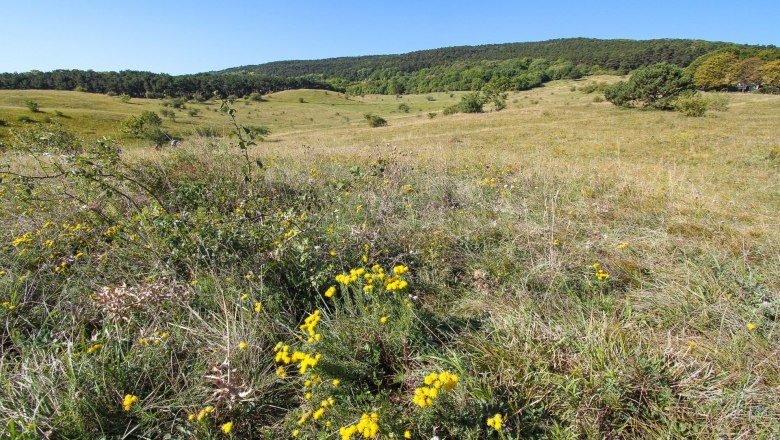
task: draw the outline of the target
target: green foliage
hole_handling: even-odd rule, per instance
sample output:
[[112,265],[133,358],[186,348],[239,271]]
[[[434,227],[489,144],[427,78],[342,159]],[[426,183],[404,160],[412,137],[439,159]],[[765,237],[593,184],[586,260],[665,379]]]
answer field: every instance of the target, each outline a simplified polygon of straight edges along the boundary
[[408,113],[410,110],[410,106],[405,103],[400,103],[398,107],[399,110],[405,113]]
[[119,96],[120,101],[124,103],[129,103],[131,100],[131,96],[125,93],[121,94]]
[[463,96],[460,103],[458,104],[460,112],[467,113],[479,113],[483,112],[483,107],[486,101],[484,96],[479,92],[473,92]]
[[32,123],[36,122],[34,119],[29,116],[25,115],[21,115],[17,117],[17,121],[24,123]]
[[382,127],[387,125],[387,121],[383,118],[377,115],[369,113],[365,113],[364,117],[367,121],[370,127],[376,128],[377,127]]
[[156,143],[161,143],[167,141],[171,137],[162,130],[162,120],[155,112],[149,111],[144,111],[139,115],[135,116],[131,116],[122,123],[122,127],[123,131],[136,137],[152,141]]
[[457,104],[443,108],[445,109],[441,113],[446,116],[450,115],[461,112],[460,111],[460,106]]
[[659,109],[672,109],[678,96],[690,93],[694,90],[692,78],[679,67],[669,64],[658,64],[636,70],[627,82],[623,81],[606,88],[604,97],[610,102],[621,107],[632,107],[638,104],[644,107]]
[[83,141],[61,124],[54,122],[55,123],[41,124],[26,128],[16,133],[16,138],[11,147],[16,149],[30,152],[39,153],[74,154],[82,151],[82,145]]
[[164,117],[169,119],[172,121],[174,121],[176,117],[176,113],[175,111],[164,108],[160,110],[160,114]]
[[196,108],[189,108],[187,112],[189,116],[194,117],[198,116],[200,112],[200,110]]
[[166,100],[161,103],[165,107],[170,107],[176,109],[185,109],[187,100],[183,98],[175,98],[167,100]]
[[25,100],[24,103],[26,108],[31,112],[36,113],[40,111],[40,108],[38,103],[31,100]]
[[674,109],[688,117],[703,117],[708,109],[708,100],[698,94],[692,94],[694,95],[680,96],[674,102]]

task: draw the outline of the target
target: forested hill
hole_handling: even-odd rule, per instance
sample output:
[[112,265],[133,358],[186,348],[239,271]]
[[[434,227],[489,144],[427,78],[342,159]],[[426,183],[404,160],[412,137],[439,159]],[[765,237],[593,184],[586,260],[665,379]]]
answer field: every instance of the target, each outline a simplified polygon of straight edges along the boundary
[[390,69],[408,73],[423,69],[460,62],[525,58],[556,60],[561,59],[590,67],[599,66],[604,69],[625,72],[654,63],[667,62],[685,67],[701,55],[721,48],[738,45],[731,43],[681,39],[634,40],[604,40],[585,38],[569,38],[532,42],[450,47],[412,52],[404,54],[331,58],[319,60],[283,61],[225,69],[225,72],[253,72],[284,77],[296,77],[312,75],[320,75],[324,77],[339,77],[351,81],[362,80],[375,70]]

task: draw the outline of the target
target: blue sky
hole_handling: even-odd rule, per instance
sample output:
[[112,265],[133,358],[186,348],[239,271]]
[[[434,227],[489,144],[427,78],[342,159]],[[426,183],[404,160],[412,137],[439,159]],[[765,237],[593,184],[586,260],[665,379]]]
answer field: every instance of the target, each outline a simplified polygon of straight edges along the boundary
[[601,1],[427,1],[423,0],[351,1],[215,1],[141,0],[129,1],[71,0],[4,1],[0,13],[0,72],[71,68],[101,70],[145,70],[175,74],[192,73],[285,59],[311,59],[353,55],[397,53],[445,46],[544,40],[553,38],[578,37],[647,39],[652,38],[693,38],[753,44],[780,44],[780,0],[746,1]]

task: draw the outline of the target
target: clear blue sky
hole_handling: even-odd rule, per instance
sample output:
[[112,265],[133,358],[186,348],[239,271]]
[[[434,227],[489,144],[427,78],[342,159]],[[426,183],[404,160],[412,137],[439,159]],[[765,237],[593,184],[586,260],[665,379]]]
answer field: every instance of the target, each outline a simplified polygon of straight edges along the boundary
[[175,74],[194,73],[278,60],[324,58],[338,56],[397,53],[448,46],[529,41],[568,37],[651,39],[656,38],[692,38],[754,44],[780,44],[780,0],[710,1],[532,1],[428,1],[424,0],[350,1],[200,1],[152,0],[117,1],[107,0],[9,0],[0,5],[0,72],[71,68],[101,70],[145,70]]

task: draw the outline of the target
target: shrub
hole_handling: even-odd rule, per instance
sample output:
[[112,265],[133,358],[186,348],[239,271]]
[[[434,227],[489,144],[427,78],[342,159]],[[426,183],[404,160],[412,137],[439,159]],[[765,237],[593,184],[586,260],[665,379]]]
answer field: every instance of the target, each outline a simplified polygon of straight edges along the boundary
[[364,118],[368,121],[369,126],[374,128],[379,127],[385,126],[387,125],[387,121],[383,118],[377,115],[372,114],[370,113],[366,113],[368,114],[364,114]]
[[432,96],[428,95],[427,97],[426,95],[426,100],[429,101],[436,101],[436,98]]
[[124,94],[119,95],[119,100],[124,103],[126,103],[130,102],[131,98],[131,96],[123,93]]
[[24,103],[28,110],[34,113],[40,112],[40,108],[38,103],[31,100],[26,100]]
[[77,136],[60,124],[56,123],[36,125],[29,128],[26,128],[17,134],[17,141],[14,145],[15,148],[39,152],[45,152],[63,154],[70,154],[77,153],[82,151],[82,141]]
[[644,107],[659,109],[674,109],[674,103],[677,97],[694,90],[693,80],[690,75],[685,73],[682,68],[671,64],[661,63],[636,70],[627,82],[621,82],[605,88],[605,97],[609,102],[622,107],[633,107],[638,104]]
[[175,99],[166,100],[161,104],[165,107],[169,107],[177,109],[182,109],[186,108],[185,103],[186,105],[186,99],[182,98],[173,98]]
[[594,96],[592,101],[595,103],[600,103],[605,101],[604,96],[600,95],[595,95],[597,96]]
[[253,138],[261,140],[265,137],[270,135],[271,131],[268,127],[264,126],[247,126],[246,129],[250,135],[251,134]]
[[437,115],[437,113],[433,112],[429,112],[427,115],[429,119],[432,119],[436,117]]
[[37,122],[32,118],[30,117],[25,115],[22,115],[17,118],[17,121],[25,123],[30,123]]
[[398,109],[406,113],[410,112],[410,108],[407,104],[403,103],[401,104],[399,104]]
[[262,94],[257,92],[253,92],[249,95],[249,99],[252,101],[259,102],[265,102],[266,100],[264,99]]
[[304,103],[306,102],[303,97],[299,97],[298,100],[299,103]]
[[195,108],[190,108],[187,113],[188,113],[189,116],[193,117],[198,116],[198,115],[200,112],[200,110]]
[[123,131],[136,137],[146,139],[157,143],[164,142],[171,137],[162,130],[162,120],[155,112],[149,111],[144,111],[139,115],[130,117],[122,123],[122,127]]
[[698,95],[681,96],[675,101],[674,106],[675,109],[686,116],[693,117],[699,117],[704,116],[708,107],[708,100]]
[[723,112],[728,110],[729,101],[729,97],[725,94],[717,93],[719,94],[713,94],[706,97],[708,108],[708,110]]
[[465,113],[479,113],[483,112],[483,107],[485,103],[484,98],[481,93],[477,92],[472,92],[462,97],[461,101],[459,105],[461,111]]
[[176,113],[172,110],[165,109],[161,109],[160,112],[161,115],[173,121],[176,117]]
[[460,109],[459,105],[455,104],[457,105],[452,105],[447,107],[442,111],[443,115],[449,115],[457,113],[459,113],[461,109]]

